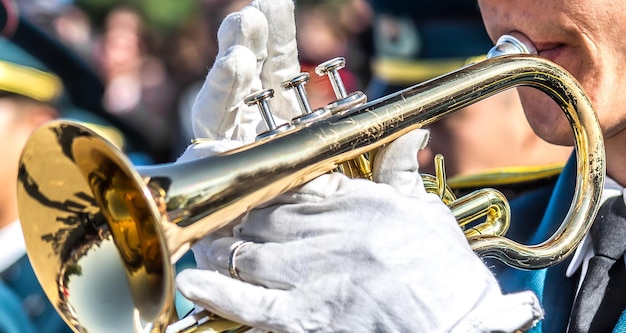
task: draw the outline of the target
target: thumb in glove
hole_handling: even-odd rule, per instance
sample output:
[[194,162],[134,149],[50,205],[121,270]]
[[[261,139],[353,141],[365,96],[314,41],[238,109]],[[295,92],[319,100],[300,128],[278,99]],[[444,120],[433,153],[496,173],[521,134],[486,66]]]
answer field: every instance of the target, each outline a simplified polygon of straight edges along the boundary
[[373,165],[373,179],[375,182],[384,183],[392,186],[405,195],[418,196],[426,192],[419,172],[419,164],[417,158],[418,151],[426,146],[429,138],[429,134],[428,130],[422,129],[416,129],[404,135],[387,145],[383,147],[376,153]]

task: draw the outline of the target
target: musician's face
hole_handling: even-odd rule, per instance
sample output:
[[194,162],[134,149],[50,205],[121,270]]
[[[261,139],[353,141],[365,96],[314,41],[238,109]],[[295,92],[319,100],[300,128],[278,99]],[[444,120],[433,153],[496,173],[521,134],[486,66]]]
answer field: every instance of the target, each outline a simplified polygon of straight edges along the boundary
[[[517,30],[529,37],[537,47],[539,55],[559,64],[574,75],[582,84],[597,112],[606,138],[625,137],[626,117],[626,67],[626,2],[609,0],[478,0],[487,31],[494,41],[501,35]],[[520,88],[520,94],[528,120],[536,132],[546,140],[560,144],[572,144],[572,131],[561,110],[544,93],[532,88]]]

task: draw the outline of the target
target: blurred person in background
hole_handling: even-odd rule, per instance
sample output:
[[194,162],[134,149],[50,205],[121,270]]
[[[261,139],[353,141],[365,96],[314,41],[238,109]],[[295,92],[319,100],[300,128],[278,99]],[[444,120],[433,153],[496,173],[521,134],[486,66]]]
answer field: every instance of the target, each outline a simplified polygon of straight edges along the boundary
[[[510,196],[546,183],[558,174],[571,152],[571,148],[549,144],[536,135],[526,121],[516,90],[512,89],[474,104],[429,126],[431,139],[427,147],[419,153],[420,171],[434,174],[434,154],[444,155],[446,173],[450,180],[450,185],[464,192],[478,187],[497,186]],[[414,2],[369,0],[376,14],[373,21],[374,56],[372,62],[373,78],[368,88],[368,99],[378,98],[452,71],[473,62],[480,61],[493,44],[486,32],[476,3],[471,1],[446,0],[442,1],[431,0]]]
[[[10,75],[3,75],[0,84],[0,133],[3,143],[0,154],[4,157],[0,167],[0,182],[2,189],[0,196],[0,265],[0,292],[2,296],[0,306],[0,332],[71,332],[62,320],[55,312],[38,283],[29,263],[18,217],[17,192],[16,184],[20,155],[28,137],[36,128],[48,121],[56,119],[59,115],[56,103],[62,91],[62,84],[58,77],[44,70],[42,65],[3,37],[0,41],[0,68]],[[13,84],[7,82],[17,70],[25,74]],[[36,91],[30,90],[29,86],[37,87]]]
[[[205,13],[193,9],[202,6],[190,0],[170,3],[164,1],[158,2],[114,0],[105,2],[88,0],[65,1],[17,0],[22,13],[75,52],[94,69],[104,82],[106,87],[103,103],[108,112],[121,119],[141,135],[148,144],[148,149],[156,162],[171,162],[181,151],[180,137],[181,133],[176,103],[182,89],[188,85],[190,76],[196,78],[203,71],[208,60],[204,56],[215,38],[205,35]],[[224,6],[232,5],[233,1],[227,1]]]
[[16,0],[15,2],[21,15],[71,49],[84,61],[89,65],[93,65],[93,56],[92,56],[94,39],[93,22],[91,18],[84,10],[76,5],[75,1],[57,0]]
[[358,27],[354,27],[355,31],[350,30],[350,22],[354,21],[369,21],[367,15],[361,20],[351,17],[351,21],[343,15],[353,3],[358,1],[347,0],[349,1],[332,2],[328,1],[317,2],[303,1],[297,2],[296,9],[296,27],[298,32],[296,36],[298,44],[298,56],[301,66],[301,71],[309,73],[310,79],[306,86],[307,96],[312,109],[320,108],[337,99],[328,78],[315,73],[315,68],[320,64],[328,60],[338,57],[346,57],[346,67],[339,71],[347,92],[351,92],[362,89],[364,82],[360,82],[360,78],[355,71],[355,66],[350,55],[359,54],[355,52],[350,52],[352,44],[352,38],[359,34]]
[[[50,304],[36,278],[27,256],[18,215],[17,187],[18,168],[21,152],[30,134],[42,124],[61,117],[83,122],[121,148],[128,144],[127,137],[113,124],[117,124],[103,113],[91,112],[78,106],[73,102],[80,101],[80,91],[66,90],[75,85],[52,72],[49,67],[63,66],[88,81],[90,76],[85,71],[87,67],[67,61],[75,58],[59,51],[66,50],[25,20],[20,19],[13,28],[3,30],[4,36],[0,38],[0,67],[2,71],[0,78],[0,133],[3,143],[0,154],[3,160],[0,166],[0,182],[2,190],[0,194],[0,284],[0,332],[8,333],[49,332],[71,332]],[[19,46],[23,44],[31,47],[40,46],[39,54],[34,54]],[[145,160],[141,152],[132,153],[128,151],[130,158],[136,157],[141,161]],[[0,12],[6,14],[4,6]],[[97,89],[91,93],[97,96]]]
[[[48,300],[36,277],[28,257],[18,213],[17,190],[18,167],[21,152],[31,133],[46,122],[58,119],[78,121],[88,126],[123,151],[135,165],[152,164],[154,160],[146,151],[144,141],[123,122],[106,111],[100,104],[104,89],[98,77],[88,65],[69,48],[65,46],[41,28],[18,14],[17,8],[1,6],[0,11],[0,69],[0,131],[4,144],[0,150],[3,158],[0,168],[0,183],[3,189],[0,194],[0,312],[0,333],[71,332],[70,328],[64,323]],[[181,260],[177,267],[191,267],[196,265],[190,253]],[[177,304],[179,311],[186,312],[192,305],[178,297]]]
[[96,68],[102,77],[105,85],[103,104],[106,110],[127,123],[144,137],[149,145],[148,149],[155,158],[155,162],[171,162],[171,152],[177,127],[174,110],[176,89],[162,60],[151,53],[144,20],[137,10],[129,6],[118,6],[111,9],[106,18],[102,32],[94,51]]
[[59,14],[55,16],[52,24],[52,31],[59,41],[63,43],[69,47],[88,63],[93,66],[93,58],[92,54],[94,46],[94,37],[93,24],[91,18],[80,8],[71,4],[66,6]]

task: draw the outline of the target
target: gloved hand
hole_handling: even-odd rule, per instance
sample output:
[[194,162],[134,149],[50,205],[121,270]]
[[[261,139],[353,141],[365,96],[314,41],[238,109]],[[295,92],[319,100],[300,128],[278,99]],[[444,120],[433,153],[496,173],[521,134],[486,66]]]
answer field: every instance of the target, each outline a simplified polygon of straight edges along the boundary
[[[413,182],[398,182],[400,188],[358,179],[349,179],[340,174],[324,175],[250,212],[234,231],[234,236],[196,244],[194,251],[208,270],[185,270],[177,276],[179,291],[193,302],[220,315],[255,327],[278,332],[397,331],[464,332],[512,331],[531,325],[543,315],[536,298],[531,292],[508,295],[502,295],[496,280],[471,249],[450,211],[435,195],[426,193],[419,180],[416,152],[426,138],[423,131],[414,131],[386,147],[376,158],[396,157],[396,161],[376,163],[384,169],[378,171],[380,176],[396,176]],[[252,242],[241,248],[236,258],[236,268],[243,282],[229,277],[228,259],[233,246],[241,240]]]
[[293,1],[285,0],[275,1],[255,0],[240,11],[227,16],[218,30],[218,41],[219,51],[215,63],[209,72],[192,108],[194,135],[198,138],[207,138],[217,140],[230,139],[248,143],[254,141],[257,134],[267,130],[259,112],[255,106],[248,106],[243,102],[246,96],[259,90],[271,88],[275,90],[275,97],[269,101],[276,123],[280,124],[298,115],[296,95],[293,91],[284,91],[280,85],[283,81],[291,79],[300,73],[295,36]]
[[[218,41],[219,51],[214,64],[209,71],[202,87],[196,98],[192,110],[193,129],[197,142],[189,146],[176,162],[180,163],[213,155],[233,149],[254,141],[258,134],[267,130],[257,107],[244,104],[245,97],[254,92],[264,89],[271,88],[275,90],[274,98],[269,102],[275,117],[276,124],[281,124],[299,114],[296,96],[293,91],[285,91],[281,88],[280,83],[293,77],[300,73],[295,36],[294,13],[294,5],[292,0],[255,0],[238,12],[232,13],[225,18],[218,30]],[[210,244],[212,239],[232,235],[232,229],[240,220],[236,220],[221,229],[205,237],[204,244]],[[207,268],[202,256],[195,256],[199,268]]]
[[[351,180],[340,174],[325,175],[250,212],[234,230],[234,237],[223,237],[224,233],[208,237],[193,247],[200,269],[183,271],[177,278],[178,289],[192,301],[222,316],[256,327],[278,332],[322,331],[511,331],[531,324],[543,315],[536,298],[530,293],[503,296],[494,278],[471,250],[450,212],[437,197],[424,191],[418,172],[416,153],[428,137],[424,131],[415,131],[391,144],[379,153],[375,167],[375,179],[393,186],[361,180]],[[183,156],[182,160],[229,149],[256,136],[260,119],[256,112],[241,103],[243,96],[257,89],[246,85],[262,77],[263,60],[253,66],[242,66],[238,61],[249,63],[251,48],[263,53],[258,43],[247,40],[253,34],[245,33],[252,15],[246,14],[247,9],[240,13],[231,34],[220,33],[220,38],[236,35],[238,43],[250,47],[230,47],[212,69],[196,104],[196,135],[220,140],[198,145]],[[277,23],[294,24],[289,1],[253,1],[260,8],[266,5],[281,7],[272,15],[288,21],[270,20],[269,29]],[[236,259],[238,273],[245,282],[228,277],[228,259],[233,245],[240,240],[255,242],[241,248]],[[283,26],[277,32],[294,31]],[[292,61],[273,67],[274,71]],[[221,59],[226,65],[218,68]],[[280,83],[285,77],[274,80]]]

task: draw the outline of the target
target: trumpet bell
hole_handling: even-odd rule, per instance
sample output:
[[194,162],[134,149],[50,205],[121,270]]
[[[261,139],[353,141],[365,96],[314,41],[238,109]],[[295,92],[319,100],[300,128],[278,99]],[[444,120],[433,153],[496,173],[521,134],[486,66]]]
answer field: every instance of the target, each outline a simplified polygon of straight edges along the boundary
[[[33,133],[23,152],[19,173],[20,220],[38,223],[22,223],[27,249],[38,279],[49,299],[68,324],[77,331],[93,332],[105,326],[109,331],[124,332],[153,330],[153,323],[169,323],[175,309],[172,309],[174,290],[172,266],[158,222],[160,215],[148,188],[123,154],[108,142],[86,128],[62,122],[54,122]],[[46,156],[45,163],[41,163],[40,156]]]

